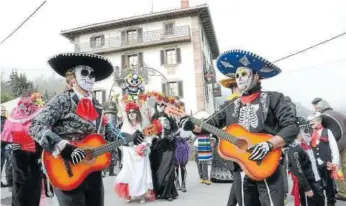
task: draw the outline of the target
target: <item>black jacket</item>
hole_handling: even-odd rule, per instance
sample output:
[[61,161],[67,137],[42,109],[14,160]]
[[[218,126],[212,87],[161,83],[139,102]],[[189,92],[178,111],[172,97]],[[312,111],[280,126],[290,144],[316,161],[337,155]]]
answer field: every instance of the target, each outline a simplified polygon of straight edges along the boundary
[[315,182],[315,178],[314,173],[312,168],[312,164],[307,153],[301,148],[299,144],[295,143],[293,143],[289,145],[289,149],[287,154],[288,156],[289,163],[288,165],[291,172],[298,178],[299,182],[299,187],[304,189],[305,192],[310,191],[311,189],[309,181],[310,182]]

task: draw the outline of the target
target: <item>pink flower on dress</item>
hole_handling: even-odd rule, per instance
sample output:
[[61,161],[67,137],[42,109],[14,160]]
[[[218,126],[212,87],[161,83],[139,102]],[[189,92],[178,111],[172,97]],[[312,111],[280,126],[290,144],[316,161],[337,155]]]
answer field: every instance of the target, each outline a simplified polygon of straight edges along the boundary
[[138,145],[136,149],[136,153],[140,156],[142,157],[147,156],[150,154],[150,148],[145,144],[147,143],[142,143]]

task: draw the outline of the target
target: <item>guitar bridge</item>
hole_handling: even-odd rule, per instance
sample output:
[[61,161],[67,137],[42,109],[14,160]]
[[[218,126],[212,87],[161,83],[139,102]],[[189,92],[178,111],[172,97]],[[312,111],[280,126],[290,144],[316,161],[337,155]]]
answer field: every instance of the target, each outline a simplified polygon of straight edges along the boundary
[[63,160],[65,167],[66,170],[69,177],[73,177],[73,175],[71,167],[68,161],[64,159]]
[[259,160],[255,162],[257,163],[256,164],[259,166],[261,165],[262,161],[263,160]]

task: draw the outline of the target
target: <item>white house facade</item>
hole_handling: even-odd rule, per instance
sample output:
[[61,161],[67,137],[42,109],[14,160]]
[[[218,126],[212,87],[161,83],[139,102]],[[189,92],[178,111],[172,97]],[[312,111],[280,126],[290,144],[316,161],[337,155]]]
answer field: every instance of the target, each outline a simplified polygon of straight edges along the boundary
[[147,68],[152,68],[162,74],[165,78],[159,75],[148,75],[148,82],[145,86],[147,91],[169,92],[170,95],[177,96],[185,103],[186,111],[194,113],[202,110],[213,113],[215,105],[215,71],[213,67],[213,61],[219,54],[219,50],[208,6],[204,4],[199,6],[193,7],[184,6],[178,9],[158,12],[106,22],[89,25],[62,31],[62,35],[68,38],[74,43],[76,52],[94,53],[103,55],[109,59],[113,64],[115,68],[115,73],[107,79],[96,84],[96,90],[104,92],[96,92],[97,98],[102,102],[107,101],[108,95],[113,95],[121,91],[117,85],[111,90],[115,78],[125,72],[125,68],[132,67],[141,68],[141,72]]

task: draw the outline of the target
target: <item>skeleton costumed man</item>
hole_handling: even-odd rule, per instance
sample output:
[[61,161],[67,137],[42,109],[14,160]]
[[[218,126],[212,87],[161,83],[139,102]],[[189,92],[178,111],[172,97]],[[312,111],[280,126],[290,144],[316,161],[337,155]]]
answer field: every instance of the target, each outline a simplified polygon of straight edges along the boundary
[[[59,94],[51,99],[34,119],[30,127],[30,134],[46,151],[50,152],[56,157],[59,155],[63,158],[67,165],[81,163],[85,157],[84,151],[69,142],[81,140],[89,134],[105,131],[105,135],[107,139],[113,139],[109,136],[116,136],[109,124],[103,124],[103,114],[101,106],[92,94],[94,83],[101,80],[105,79],[111,75],[113,71],[113,66],[108,60],[103,57],[98,55],[77,53],[63,53],[55,56],[48,61],[51,67],[60,75],[66,78],[66,82],[70,89]],[[77,188],[69,191],[64,191],[56,188],[55,192],[60,206],[104,206],[104,189],[100,170],[89,174]],[[123,140],[118,140],[119,145],[123,143]]]
[[[294,141],[299,132],[299,128],[296,122],[296,117],[290,107],[289,102],[285,101],[283,94],[278,92],[268,92],[262,91],[261,87],[260,80],[270,78],[282,72],[278,67],[261,57],[250,52],[239,50],[233,50],[224,53],[219,56],[217,60],[217,66],[221,73],[227,76],[236,78],[237,84],[241,97],[235,100],[232,105],[228,100],[206,123],[213,125],[218,128],[223,128],[228,125],[234,123],[238,123],[251,132],[256,133],[267,133],[274,136],[268,141],[259,143],[250,147],[249,150],[251,154],[248,159],[255,161],[262,160],[272,149],[279,148]],[[258,205],[267,206],[284,206],[284,196],[283,179],[281,171],[282,167],[278,165],[277,170],[269,177],[261,181],[254,181],[247,176],[242,174],[242,204],[248,206]],[[188,117],[182,118],[180,123],[185,130],[194,130],[194,132],[205,132],[200,127],[193,124]]]
[[4,128],[1,135],[2,141],[6,142],[11,144],[12,154],[12,171],[13,179],[12,202],[12,206],[36,206],[40,205],[42,180],[43,174],[39,162],[42,149],[40,146],[33,141],[29,134],[29,127],[32,123],[33,118],[38,115],[43,105],[43,101],[39,95],[34,94],[30,96],[23,97],[19,100],[17,105],[11,112],[4,125]]

